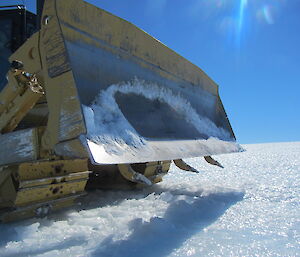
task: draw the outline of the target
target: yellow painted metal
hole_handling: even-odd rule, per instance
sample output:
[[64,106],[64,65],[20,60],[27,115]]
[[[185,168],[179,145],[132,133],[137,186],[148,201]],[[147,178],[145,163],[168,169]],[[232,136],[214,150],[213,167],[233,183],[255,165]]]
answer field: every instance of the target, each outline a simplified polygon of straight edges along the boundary
[[0,220],[13,219],[7,213],[11,213],[14,218],[17,218],[33,216],[37,214],[37,206],[47,206],[56,199],[54,206],[51,206],[51,210],[71,204],[76,197],[83,194],[90,172],[88,169],[88,164],[87,159],[76,159],[72,160],[59,160],[47,161],[49,160],[27,163],[23,163],[19,165],[12,165],[0,168]]
[[25,116],[30,109],[34,106],[41,96],[37,93],[33,92],[30,88],[27,88],[25,92],[22,94],[17,96],[14,100],[10,102],[5,112],[1,113],[0,118],[0,131],[3,133],[11,132],[12,131],[16,128],[19,123]]
[[154,176],[158,169],[163,173],[167,173],[170,167],[171,163],[171,161],[160,161],[156,162],[150,162],[146,163],[146,168],[144,174],[147,177]]
[[[45,141],[49,141],[44,146],[50,149],[59,142],[70,139],[72,134],[73,138],[80,134],[84,135],[87,129],[84,122],[81,122],[79,108],[76,101],[84,106],[90,106],[95,97],[106,90],[110,85],[129,82],[136,78],[157,84],[158,88],[179,96],[186,100],[200,116],[209,120],[218,128],[224,129],[226,133],[220,133],[220,140],[234,140],[234,136],[218,95],[218,86],[200,69],[137,27],[122,19],[83,1],[73,0],[60,1],[54,0],[47,0],[43,12],[43,19],[41,31],[41,51],[42,63],[47,67],[46,84],[51,84],[51,92],[48,96],[49,109],[52,110],[51,103],[56,99],[54,108],[57,108],[52,120],[50,116]],[[110,153],[106,155],[102,145],[98,142],[101,147],[86,147],[94,164],[113,164],[175,159],[207,154],[200,142],[193,139],[205,140],[210,137],[210,131],[200,132],[187,122],[190,130],[195,132],[195,137],[184,133],[186,120],[173,109],[171,104],[164,106],[170,114],[165,116],[161,115],[163,107],[155,109],[157,121],[140,127],[139,115],[130,109],[131,100],[135,98],[120,92],[120,96],[115,98],[121,109],[124,102],[124,109],[129,109],[128,114],[124,114],[134,128],[138,127],[137,132],[149,141],[151,146],[154,150],[152,155],[143,155],[134,154],[134,149],[112,157]],[[57,106],[57,83],[63,76],[67,77],[67,86],[58,88],[62,90],[66,89],[72,96],[74,107],[70,114],[68,105],[62,106]],[[166,135],[155,133],[147,137],[150,127],[167,127],[165,122],[161,122],[161,116],[179,125],[171,134],[169,129],[165,129]],[[57,118],[64,113],[68,113],[67,117],[72,117],[72,123],[67,119],[66,124],[74,124],[72,132],[66,129],[67,125],[60,130],[54,131],[62,118]],[[178,147],[182,139],[186,142],[184,151]],[[146,118],[152,103],[144,109]],[[80,153],[84,151],[69,147],[73,152]],[[69,95],[63,92],[63,99],[68,99]],[[206,152],[214,152],[217,147]],[[132,101],[132,105],[136,105],[137,101]],[[55,35],[53,40],[49,34]],[[83,136],[82,144],[86,143]],[[137,97],[144,98],[137,93]],[[168,151],[171,147],[173,151]]]
[[[39,44],[39,40],[40,34],[41,33],[37,32],[36,33],[32,35],[29,39],[27,39],[25,43],[10,56],[9,61],[12,62],[15,60],[18,60],[22,62],[24,66],[24,70],[25,70],[32,74],[37,74],[38,76],[38,80],[42,83],[40,84],[44,85],[42,78],[42,76],[40,73],[42,69],[42,65],[40,57]],[[9,82],[10,84],[10,79]]]
[[[160,66],[162,75],[165,77],[170,73],[196,85],[201,85],[207,91],[217,95],[218,93],[218,87],[202,70],[145,32],[141,33],[141,30],[129,22],[98,8],[84,1],[72,0],[66,1],[56,1],[58,16],[63,24],[70,24],[78,31],[82,33],[89,32],[91,36],[112,46],[118,49],[122,49],[130,54],[155,66]],[[73,41],[79,40],[79,33],[77,34],[69,27],[64,25],[63,32]],[[90,41],[86,43],[99,47],[97,41],[91,39],[83,38]],[[43,14],[48,15],[47,9]],[[73,18],[78,16],[78,20]],[[145,65],[142,61],[140,65]],[[73,8],[75,6],[78,8]]]
[[[56,14],[57,8],[55,0],[46,0],[44,6],[42,24],[40,34],[40,50],[41,60],[43,67],[43,78],[45,82],[45,86],[49,111],[48,121],[46,131],[42,140],[42,148],[50,153],[54,151],[54,146],[60,142],[73,139],[82,134],[86,134],[86,130],[81,110],[81,106],[78,95],[72,71],[68,60],[68,56],[58,19]],[[75,149],[75,151],[83,152],[83,145],[77,145],[77,147],[82,149]]]
[[77,192],[83,192],[86,184],[87,178],[71,181],[54,184],[43,185],[41,186],[36,186],[29,188],[18,189],[15,202],[15,206],[24,206],[33,203],[47,201],[60,198],[67,195],[71,195]]
[[65,176],[61,176],[51,177],[40,179],[29,180],[21,181],[19,183],[19,188],[28,188],[32,187],[45,185],[50,184],[55,185],[59,183],[66,182],[70,182],[75,180],[79,180],[83,179],[87,180],[90,172],[88,171],[84,172],[82,172],[72,173]]
[[[47,214],[47,212],[53,212],[58,210],[64,208],[74,205],[74,200],[79,197],[84,195],[84,193],[78,193],[80,194],[76,194],[69,196],[64,197],[59,199],[47,201],[46,203],[39,203],[30,205],[23,207],[19,207],[15,209],[8,210],[4,212],[1,213],[1,209],[0,212],[0,221],[5,222],[10,222],[24,219],[36,216],[42,216]],[[47,210],[42,214],[44,215],[38,215],[39,211],[39,210],[43,210],[43,209]]]
[[0,114],[1,114],[8,111],[9,108],[11,108],[10,102],[21,93],[22,93],[23,89],[19,87],[18,83],[16,79],[13,75],[13,74],[9,72],[8,75],[9,86],[4,87],[0,93]]
[[[29,81],[34,77],[27,78],[24,74],[35,74],[39,72],[41,68],[41,65],[38,48],[38,39],[39,35],[37,32],[29,39],[9,58],[10,62],[17,60],[21,60],[23,66],[22,70],[12,70],[8,72],[8,83],[4,89],[0,93],[0,132],[5,133],[13,131],[28,112],[43,95],[33,91],[31,87],[33,81]],[[44,80],[38,76],[34,75],[35,80],[37,78],[39,82]]]
[[118,164],[118,168],[122,176],[126,179],[133,182],[141,184],[147,184],[149,185],[161,182],[162,181],[162,177],[168,173],[171,163],[171,161],[159,161],[155,162],[148,162],[142,165],[136,166],[138,165],[122,164]]
[[[45,75],[46,90],[49,113],[47,127],[42,139],[42,148],[51,152],[53,152],[56,145],[61,142],[74,139],[82,134],[86,134],[86,131],[79,101],[76,89],[74,85],[73,77],[71,71],[54,78],[51,78]],[[80,146],[77,146],[79,150],[75,149],[74,151],[82,152],[84,148],[81,144]]]
[[170,168],[171,162],[172,161],[159,161],[157,162],[151,162],[147,163],[147,166],[145,170],[145,173],[154,184],[157,183],[161,182],[164,175],[165,176],[168,172]]
[[32,180],[57,176],[59,177],[65,175],[72,173],[82,172],[84,171],[88,171],[88,159],[72,159],[70,160],[61,160],[45,161],[41,161],[29,163],[24,163],[20,164],[18,172],[19,180],[23,181],[26,180]]
[[[46,0],[43,11],[41,29],[28,40],[10,57],[10,61],[19,60],[24,64],[24,70],[36,75],[39,81],[45,90],[46,96],[44,105],[48,109],[46,129],[40,144],[40,157],[45,158],[55,158],[59,156],[66,158],[89,158],[91,154],[87,145],[85,136],[87,131],[82,109],[82,104],[89,105],[89,100],[83,101],[85,91],[92,91],[88,86],[85,90],[85,86],[90,80],[95,88],[102,78],[97,75],[102,64],[95,63],[95,67],[78,62],[72,60],[71,46],[78,47],[78,53],[89,48],[100,56],[102,52],[114,57],[109,61],[119,63],[118,59],[127,61],[144,70],[139,70],[141,76],[146,73],[153,74],[148,79],[156,78],[162,80],[162,87],[169,79],[173,84],[168,88],[178,87],[175,95],[179,94],[180,89],[179,85],[186,81],[190,86],[181,91],[195,90],[199,88],[213,98],[218,98],[218,87],[203,71],[149,35],[130,23],[105,11],[95,7],[83,1],[73,0],[60,1],[54,0]],[[126,159],[113,162],[104,158],[97,164],[126,163]],[[115,79],[113,74],[105,78],[107,83],[122,81],[122,77]],[[217,108],[219,113],[223,111],[219,103],[210,105],[211,116],[214,116],[212,109]],[[110,84],[106,84],[94,89],[93,97]],[[10,117],[14,121],[8,130],[12,130],[19,122],[20,118]],[[12,78],[9,82],[11,89],[16,84]],[[227,123],[223,113],[217,116],[222,117],[222,123]],[[39,122],[31,118],[32,126]],[[149,159],[144,161],[156,160],[156,156]],[[193,92],[186,92],[188,98]],[[23,116],[29,111],[23,109]],[[84,44],[83,50],[77,45]],[[17,110],[21,103],[19,98],[20,104],[15,104]],[[5,99],[11,98],[5,94]],[[3,121],[7,124],[7,117]],[[164,147],[160,143],[158,147]],[[166,159],[173,157],[169,155]],[[36,108],[36,113],[40,112]]]
[[136,183],[144,184],[149,186],[152,185],[152,182],[142,174],[138,172],[137,172],[132,168],[130,164],[118,164],[118,166],[120,173],[123,177],[129,181]]
[[[98,72],[103,64],[94,69],[92,65],[87,67],[85,63],[73,62],[70,49],[74,45],[78,46],[82,43],[86,47],[74,49],[84,50],[88,48],[92,51],[99,52],[96,59],[100,56],[114,56],[110,59],[111,65],[118,64],[120,59],[127,61],[131,65],[135,64],[142,77],[146,72],[150,80],[155,77],[157,81],[162,81],[162,85],[168,81],[173,83],[169,88],[178,87],[175,96],[182,89],[186,95],[193,95],[199,88],[218,102],[210,107],[210,111],[216,108],[216,116],[221,117],[222,122],[226,123],[227,118],[218,95],[218,86],[200,69],[146,33],[124,20],[95,7],[83,1],[73,0],[60,1],[56,0],[46,0],[44,6],[41,30],[35,34],[29,39],[10,57],[9,61],[20,60],[24,65],[24,71],[34,74],[45,91],[45,97],[38,95],[27,88],[22,87],[22,82],[12,72],[8,73],[9,84],[0,92],[0,132],[10,140],[9,135],[14,136],[10,131],[26,128],[34,129],[34,136],[29,140],[34,153],[33,162],[27,162],[16,165],[0,168],[0,212],[5,208],[11,208],[0,217],[4,220],[29,217],[35,215],[38,208],[48,204],[55,209],[71,204],[76,197],[83,193],[89,174],[89,163],[91,156],[86,141],[87,128],[82,110],[82,105],[90,105],[89,101],[82,102],[85,85],[92,81],[96,86],[94,90],[98,90],[93,97],[101,91],[96,87],[105,78],[99,77]],[[128,164],[128,159],[122,161],[122,165],[108,166],[103,165],[97,170],[101,176],[101,168],[108,178],[109,183],[113,183],[121,177],[120,181],[124,181],[121,175],[132,182],[125,181],[129,184],[133,184],[132,174],[141,174],[154,183],[160,182],[169,169],[172,161],[152,161],[159,159],[153,158],[150,162],[139,164]],[[114,81],[118,83],[124,79],[121,75],[117,80],[113,74],[106,77],[106,81],[101,89],[102,91]],[[132,168],[136,173],[128,172],[128,167]],[[228,120],[225,128],[231,130]],[[189,84],[186,88],[181,87],[182,83]],[[116,177],[114,172],[110,172],[112,167],[116,169]],[[98,164],[108,164],[108,162],[100,162]],[[16,163],[20,162],[16,156]],[[27,118],[28,124],[24,122]]]
[[0,209],[5,207],[9,207],[14,205],[14,200],[17,194],[15,188],[11,175],[11,171],[7,169],[7,170],[3,172],[2,170],[1,174],[0,193]]

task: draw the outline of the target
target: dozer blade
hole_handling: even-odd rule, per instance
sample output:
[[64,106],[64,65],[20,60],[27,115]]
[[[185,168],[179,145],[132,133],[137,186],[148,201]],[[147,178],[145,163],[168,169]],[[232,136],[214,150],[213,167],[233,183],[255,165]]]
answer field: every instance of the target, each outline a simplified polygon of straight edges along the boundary
[[[59,123],[58,137],[59,141],[55,148],[57,153],[71,156],[84,157],[83,152],[87,154],[95,164],[118,164],[180,159],[190,157],[203,156],[240,151],[239,147],[235,142],[235,138],[218,93],[218,86],[200,69],[137,27],[122,19],[83,1],[73,0],[47,0],[45,4],[42,21],[41,42],[49,78],[57,82],[52,88],[46,83],[50,113],[50,122],[54,120],[51,116],[51,105],[57,106],[58,99],[62,99]],[[72,73],[72,79],[66,76],[67,80],[62,81],[53,104],[51,98],[59,80],[66,73]],[[85,129],[76,129],[79,120]],[[74,142],[76,138],[80,144]],[[65,93],[68,87],[69,93]]]

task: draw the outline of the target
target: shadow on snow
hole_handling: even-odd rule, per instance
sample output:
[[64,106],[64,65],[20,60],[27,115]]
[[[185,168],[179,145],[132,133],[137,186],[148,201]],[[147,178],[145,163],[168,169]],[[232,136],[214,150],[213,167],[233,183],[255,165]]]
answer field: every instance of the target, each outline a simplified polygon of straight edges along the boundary
[[180,245],[194,234],[197,233],[217,220],[229,207],[242,199],[245,194],[234,192],[227,192],[225,193],[216,193],[201,197],[190,204],[183,200],[178,201],[170,204],[163,218],[154,217],[148,222],[144,222],[141,218],[131,221],[130,226],[132,232],[130,236],[124,240],[119,240],[115,241],[112,236],[106,237],[101,243],[93,252],[90,256],[103,256],[107,257],[114,256],[120,256],[124,257],[135,256],[166,256],[171,253],[174,249],[180,247]]
[[[243,199],[244,193],[234,191],[213,193],[205,196],[200,196],[203,191],[192,192],[183,189],[171,190],[155,186],[144,190],[128,191],[114,191],[110,192],[98,191],[89,193],[85,198],[81,199],[81,204],[48,216],[46,219],[41,219],[35,218],[24,221],[0,225],[0,247],[4,247],[8,242],[22,240],[22,235],[20,236],[14,228],[20,225],[25,227],[37,222],[42,226],[51,226],[56,220],[68,220],[68,213],[74,211],[87,210],[107,206],[117,205],[125,199],[138,199],[143,198],[151,193],[160,194],[167,191],[173,195],[181,195],[194,197],[193,202],[189,203],[184,200],[180,200],[170,203],[163,217],[152,217],[149,222],[143,221],[141,217],[130,222],[129,227],[132,233],[129,237],[123,240],[114,240],[113,235],[103,239],[100,243],[89,255],[106,257],[115,256],[129,257],[130,256],[165,256],[171,253],[174,249],[179,247],[185,241],[217,220],[230,206]],[[75,246],[85,244],[88,239],[76,236],[44,248],[34,249],[26,249],[25,251],[18,253],[18,256],[39,255],[54,250],[66,249]],[[16,255],[7,253],[5,256],[14,256]]]

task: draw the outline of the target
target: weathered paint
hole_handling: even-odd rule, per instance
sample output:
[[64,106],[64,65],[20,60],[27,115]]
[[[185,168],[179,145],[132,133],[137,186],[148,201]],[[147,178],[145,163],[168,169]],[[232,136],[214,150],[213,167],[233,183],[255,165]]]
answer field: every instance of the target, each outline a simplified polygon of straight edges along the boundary
[[22,130],[0,135],[0,140],[1,144],[0,151],[0,165],[10,164],[15,163],[19,163],[37,160],[38,156],[38,133],[37,128]]

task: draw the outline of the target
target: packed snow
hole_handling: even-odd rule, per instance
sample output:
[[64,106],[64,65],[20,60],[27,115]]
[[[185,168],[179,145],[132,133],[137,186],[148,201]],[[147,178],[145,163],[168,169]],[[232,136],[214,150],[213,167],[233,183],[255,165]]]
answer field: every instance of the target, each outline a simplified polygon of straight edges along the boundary
[[202,158],[186,159],[185,161],[202,172],[198,174],[181,171],[173,165],[162,183],[143,190],[127,191],[92,191],[75,206],[44,218],[34,218],[24,221],[7,224],[0,224],[0,256],[151,256],[299,256],[300,250],[300,142],[282,143],[243,145],[247,152],[215,156],[217,160],[223,164],[224,169],[209,165]]

